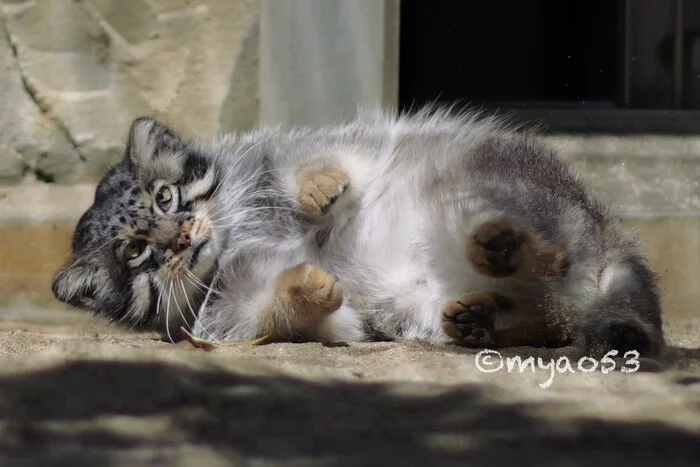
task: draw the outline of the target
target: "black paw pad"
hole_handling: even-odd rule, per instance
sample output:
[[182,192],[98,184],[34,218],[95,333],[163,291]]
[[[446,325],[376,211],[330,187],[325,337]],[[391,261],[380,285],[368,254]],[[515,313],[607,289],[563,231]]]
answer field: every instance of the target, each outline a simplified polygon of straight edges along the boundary
[[464,311],[455,315],[453,319],[455,326],[464,337],[471,336],[475,338],[483,338],[488,331],[492,331],[494,327],[495,316],[499,306],[494,301],[487,301],[468,304],[460,302],[456,302],[463,307]]
[[514,256],[520,247],[520,239],[512,233],[503,233],[480,245],[484,249],[485,257],[488,262],[490,267],[496,274],[505,276],[514,274],[517,268],[514,264]]

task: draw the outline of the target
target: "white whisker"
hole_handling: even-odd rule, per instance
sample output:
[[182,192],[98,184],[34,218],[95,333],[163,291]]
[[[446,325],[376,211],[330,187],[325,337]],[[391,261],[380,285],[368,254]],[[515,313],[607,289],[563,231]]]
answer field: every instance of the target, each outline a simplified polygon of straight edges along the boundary
[[[260,145],[272,139],[275,135],[273,134],[269,136],[254,144],[249,148],[239,155],[235,162],[231,163],[230,166],[234,167],[239,164],[242,159],[251,151]],[[227,175],[221,180],[212,194],[214,197],[225,181],[227,182],[227,180],[234,175],[235,171],[229,170]]]
[[168,277],[169,290],[168,297],[167,301],[165,317],[166,328],[166,332],[167,336],[171,343],[175,343],[174,342],[170,333],[169,318],[170,305],[170,301],[172,296],[172,278]]
[[[185,297],[188,308],[192,316],[195,323],[197,322],[197,315],[195,314],[193,309],[189,300],[189,297],[187,291],[185,287],[183,278],[179,278],[179,282],[182,290]],[[186,280],[187,276],[185,276]],[[191,326],[190,329],[192,328]]]
[[[209,338],[212,336],[212,333],[208,331],[204,325],[198,317],[190,303],[182,278],[180,281],[181,287],[186,298],[188,307],[194,319],[194,323],[199,323],[204,330],[207,334]],[[187,279],[190,284],[196,287],[198,286],[195,284],[186,276],[185,279]]]
[[[256,207],[243,210],[230,214],[214,219],[209,220],[214,224],[218,223],[224,220],[237,217],[241,218],[254,212],[269,211],[296,213],[296,210],[283,207],[269,206],[264,207]],[[246,218],[246,222],[250,221]]]
[[[268,196],[278,198],[283,196],[278,189],[258,189],[257,191],[245,192],[245,199],[249,202],[254,199]],[[210,219],[214,217],[221,212],[227,210],[231,207],[226,203],[222,203],[220,206],[211,208],[204,212],[203,217]],[[286,201],[293,203],[296,206],[300,205],[297,199],[290,199]],[[283,207],[271,207],[272,208],[283,209]],[[257,176],[261,174],[254,174]]]
[[108,240],[101,245],[83,255],[75,260],[66,267],[69,268],[73,267],[77,265],[83,261],[87,261],[93,255],[111,243],[116,242],[119,238],[113,238]]
[[[221,293],[217,291],[208,286],[198,278],[195,274],[188,270],[186,270],[187,275],[194,286],[198,287],[201,291],[209,291],[215,294],[219,294]],[[191,281],[194,280],[194,282]]]
[[177,296],[177,294],[175,294],[173,298],[174,298],[175,305],[176,305],[181,318],[182,318],[183,322],[184,325],[188,325],[189,328],[189,325],[187,324],[187,320],[178,301]]
[[163,293],[163,287],[159,287],[159,292],[157,301],[156,306],[156,316],[160,314],[160,309],[161,301]]

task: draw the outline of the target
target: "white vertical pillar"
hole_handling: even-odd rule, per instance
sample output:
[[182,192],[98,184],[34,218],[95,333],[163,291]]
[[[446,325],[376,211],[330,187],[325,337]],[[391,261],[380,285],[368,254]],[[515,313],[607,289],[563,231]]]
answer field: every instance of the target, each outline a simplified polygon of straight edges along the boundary
[[262,123],[289,125],[312,125],[328,123],[353,116],[359,106],[376,106],[393,107],[397,105],[398,82],[399,0],[261,0],[260,110]]

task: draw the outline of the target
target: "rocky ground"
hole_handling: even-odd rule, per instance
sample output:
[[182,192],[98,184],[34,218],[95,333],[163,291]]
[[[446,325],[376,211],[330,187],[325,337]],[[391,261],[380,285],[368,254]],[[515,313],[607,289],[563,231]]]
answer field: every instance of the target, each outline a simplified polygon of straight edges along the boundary
[[[433,347],[420,343],[379,343],[329,347],[314,343],[225,348],[208,351],[158,341],[153,335],[128,333],[74,312],[15,308],[3,313],[0,337],[0,464],[53,466],[230,465],[500,465],[562,466],[567,465],[697,465],[700,460],[700,320],[673,319],[666,326],[671,347],[664,361],[665,372],[582,373],[573,360],[574,375],[544,369],[483,372],[488,363],[498,363],[496,355],[477,366],[476,352],[452,347]],[[546,363],[560,354],[516,348],[502,357],[536,354]]]

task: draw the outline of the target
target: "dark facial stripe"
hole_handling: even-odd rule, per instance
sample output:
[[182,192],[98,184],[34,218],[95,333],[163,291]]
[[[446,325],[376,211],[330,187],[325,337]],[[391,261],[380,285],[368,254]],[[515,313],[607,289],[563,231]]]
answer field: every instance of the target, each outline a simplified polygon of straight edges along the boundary
[[157,310],[159,291],[157,285],[154,280],[152,276],[149,276],[149,282],[150,302],[149,306],[148,315],[155,314]]
[[194,197],[194,198],[186,202],[182,201],[182,196],[181,199],[180,211],[191,212],[193,208],[194,203],[201,200],[208,201],[214,196],[216,191],[220,188],[219,184],[220,180],[217,172],[215,172],[214,180],[208,190],[202,194]]
[[[154,245],[151,245],[151,255],[143,263],[133,270],[134,277],[135,276],[143,272],[150,273],[157,269],[161,266],[158,259],[162,256],[162,251]],[[158,258],[155,256],[158,255]]]
[[104,302],[100,304],[100,307],[105,310],[105,314],[112,319],[118,320],[122,318],[127,311],[132,302],[133,296],[133,283],[124,281],[122,286],[116,289],[110,290],[110,295]]
[[183,166],[183,175],[180,180],[181,184],[188,184],[196,180],[204,177],[209,167],[209,162],[202,155],[195,152],[189,152]]
[[204,241],[196,247],[193,252],[191,257],[189,266],[190,268],[194,267],[197,263],[198,258],[202,250],[206,245],[209,241]]

